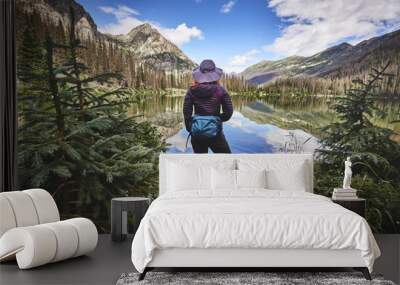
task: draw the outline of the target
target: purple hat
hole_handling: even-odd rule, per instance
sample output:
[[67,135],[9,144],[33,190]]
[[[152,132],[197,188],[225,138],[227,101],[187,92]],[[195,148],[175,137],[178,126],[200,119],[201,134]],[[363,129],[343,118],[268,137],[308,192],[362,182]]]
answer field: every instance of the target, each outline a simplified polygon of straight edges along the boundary
[[195,81],[199,83],[203,83],[217,81],[220,79],[223,73],[223,69],[217,68],[215,64],[212,60],[207,59],[202,61],[199,67],[194,70],[193,69],[192,75]]

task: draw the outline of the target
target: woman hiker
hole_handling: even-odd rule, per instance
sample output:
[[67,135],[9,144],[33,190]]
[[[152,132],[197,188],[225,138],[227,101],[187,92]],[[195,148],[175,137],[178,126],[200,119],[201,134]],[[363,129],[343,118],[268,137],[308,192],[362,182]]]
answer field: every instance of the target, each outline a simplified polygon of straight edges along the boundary
[[[184,100],[183,110],[185,126],[191,137],[191,142],[194,153],[208,153],[208,147],[215,153],[231,153],[230,147],[223,133],[222,126],[222,122],[228,121],[231,117],[233,112],[233,108],[231,99],[228,92],[218,83],[223,73],[222,69],[216,67],[212,60],[204,60],[193,72],[194,85],[189,88]],[[194,107],[194,114],[192,117],[193,111]]]

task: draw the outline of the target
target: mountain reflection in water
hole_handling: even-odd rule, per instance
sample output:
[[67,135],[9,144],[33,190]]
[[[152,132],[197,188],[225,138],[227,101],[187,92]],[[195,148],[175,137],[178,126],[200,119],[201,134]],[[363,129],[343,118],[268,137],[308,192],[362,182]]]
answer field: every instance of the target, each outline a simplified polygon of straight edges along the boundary
[[[235,111],[232,117],[228,122],[224,123],[223,129],[227,140],[233,153],[273,153],[282,151],[285,146],[291,139],[294,136],[300,144],[308,140],[303,146],[303,152],[312,152],[319,146],[317,138],[308,133],[301,130],[286,130],[270,124],[259,124],[247,118],[241,113],[239,111]],[[192,153],[193,151],[189,141],[188,147],[185,146],[188,133],[183,127],[178,133],[166,140],[169,145],[166,153]]]
[[[311,152],[319,147],[317,138],[315,136],[322,127],[335,120],[335,115],[328,104],[333,98],[311,96],[302,97],[282,96],[256,99],[238,95],[232,97],[235,110],[232,118],[224,124],[224,132],[233,153],[271,153],[283,151],[292,151],[301,149],[305,152]],[[143,98],[138,105],[134,104],[129,111],[130,115],[142,115],[156,125],[164,127],[167,132],[168,153],[193,153],[190,142],[187,149],[185,146],[188,133],[184,128],[179,129],[183,122],[182,109],[184,98],[179,96],[158,96],[154,95]],[[382,127],[392,128],[400,133],[399,125],[395,126],[391,124],[397,118],[400,108],[398,102],[378,102],[376,107],[387,112],[388,116],[384,119],[376,117],[371,118],[372,122]]]

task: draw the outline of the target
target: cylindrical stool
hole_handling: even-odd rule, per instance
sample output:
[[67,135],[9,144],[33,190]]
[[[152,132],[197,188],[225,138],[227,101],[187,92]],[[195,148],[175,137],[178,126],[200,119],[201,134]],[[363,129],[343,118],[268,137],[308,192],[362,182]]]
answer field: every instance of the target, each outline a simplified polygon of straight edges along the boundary
[[143,197],[122,197],[118,198],[113,198],[111,202],[111,231],[112,241],[121,241],[125,240],[128,233],[127,220],[128,216],[128,212],[132,212],[135,218],[134,230],[133,234],[135,233],[139,226],[141,220],[144,216],[150,204],[150,199]]

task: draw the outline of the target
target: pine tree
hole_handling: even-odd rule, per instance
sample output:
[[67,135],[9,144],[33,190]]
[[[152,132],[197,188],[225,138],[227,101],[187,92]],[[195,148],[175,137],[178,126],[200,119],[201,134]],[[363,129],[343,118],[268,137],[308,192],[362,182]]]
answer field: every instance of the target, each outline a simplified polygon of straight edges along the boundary
[[372,117],[388,115],[375,105],[382,95],[380,85],[384,78],[390,75],[385,72],[389,64],[378,70],[374,68],[369,80],[354,80],[355,87],[348,89],[344,96],[339,97],[333,104],[333,108],[337,114],[338,120],[323,128],[321,133],[325,134],[321,141],[322,147],[319,151],[319,159],[316,164],[316,176],[317,193],[329,194],[333,187],[337,187],[338,183],[332,185],[332,181],[337,181],[342,176],[343,162],[347,156],[351,156],[353,173],[352,186],[359,190],[358,195],[367,199],[367,219],[374,231],[384,233],[400,233],[400,213],[399,209],[400,193],[400,144],[393,139],[396,133],[390,129],[376,126],[371,121]]
[[43,59],[43,48],[40,47],[40,44],[35,36],[36,32],[33,26],[27,26],[22,36],[22,42],[20,47],[18,51],[18,58],[17,73],[18,79],[22,84],[29,85],[31,91],[35,91],[36,88],[40,88],[47,84],[45,82],[46,76],[43,72],[45,68],[45,65]]
[[[20,71],[18,75],[21,78],[30,78],[30,84],[26,87],[25,92],[19,92],[18,95],[20,121],[18,133],[18,156],[19,180],[21,188],[28,188],[32,187],[47,186],[47,183],[54,175],[60,178],[65,178],[71,176],[64,163],[60,161],[63,157],[60,151],[60,145],[64,145],[65,127],[60,101],[53,62],[53,47],[49,37],[46,41],[46,51],[45,56],[35,57],[35,64],[30,64],[31,69],[27,68],[30,62],[23,62],[31,59],[22,57],[18,63]],[[25,36],[32,41],[23,41],[21,49],[29,52],[29,50],[35,51],[42,50],[35,39],[35,34],[28,34]],[[33,97],[25,94],[31,94],[31,90],[35,92]],[[51,191],[55,189],[48,189]]]
[[354,80],[355,88],[348,89],[345,96],[337,97],[333,106],[339,120],[323,128],[321,132],[326,134],[321,141],[322,145],[321,153],[327,155],[330,160],[341,163],[346,156],[357,154],[365,154],[366,160],[368,157],[376,161],[379,157],[379,161],[391,160],[393,150],[398,150],[399,145],[390,138],[395,134],[393,130],[375,126],[371,121],[372,116],[385,117],[387,114],[377,107],[376,103],[380,98],[374,91],[380,87],[380,83],[386,76],[391,76],[385,73],[389,63],[379,70],[373,69],[370,78],[365,82],[361,80]]
[[[50,191],[62,207],[61,212],[65,217],[83,215],[93,219],[102,231],[106,231],[108,226],[109,202],[112,197],[130,195],[155,195],[157,187],[157,162],[158,154],[163,145],[156,129],[147,122],[137,122],[134,117],[127,117],[127,109],[133,102],[124,88],[117,87],[112,90],[98,89],[101,82],[116,86],[121,78],[121,74],[105,73],[90,76],[87,66],[79,59],[80,50],[84,49],[76,35],[72,26],[70,30],[68,45],[55,43],[49,35],[45,42],[45,52],[38,62],[47,69],[42,70],[46,78],[46,86],[41,85],[36,99],[31,99],[28,107],[20,110],[21,122],[19,132],[19,164],[21,188],[42,187]],[[55,50],[68,50],[67,57],[60,65],[54,61]],[[36,70],[31,68],[25,68],[22,77],[31,77],[34,82],[41,82],[42,78],[32,77]],[[22,49],[44,51],[37,45],[33,46],[25,40]],[[72,9],[70,19],[71,26],[75,23]],[[32,33],[26,37],[35,37]]]

